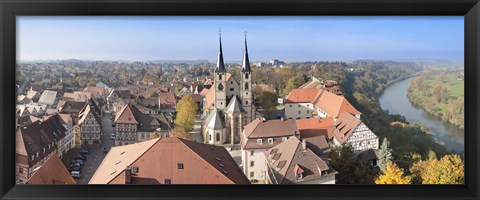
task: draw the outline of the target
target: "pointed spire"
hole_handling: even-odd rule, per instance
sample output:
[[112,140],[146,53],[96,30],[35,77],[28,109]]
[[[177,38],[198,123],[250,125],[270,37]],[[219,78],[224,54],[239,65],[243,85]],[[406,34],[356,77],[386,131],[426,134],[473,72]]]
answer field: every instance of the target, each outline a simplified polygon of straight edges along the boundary
[[219,50],[217,64],[215,70],[215,72],[224,72],[226,71],[225,68],[224,64],[222,48],[221,37],[221,29],[219,29]]
[[244,34],[245,32],[245,48],[243,61],[242,65],[241,72],[251,72],[250,64],[248,55],[247,40],[247,33],[245,30]]

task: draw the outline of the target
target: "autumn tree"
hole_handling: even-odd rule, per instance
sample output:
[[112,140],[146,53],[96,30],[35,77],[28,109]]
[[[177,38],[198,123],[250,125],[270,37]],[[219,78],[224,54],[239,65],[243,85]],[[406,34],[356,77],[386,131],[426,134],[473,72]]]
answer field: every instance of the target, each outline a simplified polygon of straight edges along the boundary
[[277,97],[274,93],[267,91],[263,91],[258,98],[258,101],[261,108],[263,108],[263,114],[267,115],[268,116],[275,112],[276,111],[277,101]]
[[410,184],[411,182],[411,177],[409,176],[405,176],[403,170],[396,165],[395,163],[389,162],[386,165],[386,171],[382,172],[384,173],[378,177],[375,181],[376,184]]
[[435,84],[433,87],[432,94],[435,99],[437,102],[438,103],[446,103],[448,99],[449,94],[447,89],[442,85],[438,84]]
[[379,166],[382,171],[385,171],[386,167],[386,163],[391,162],[392,162],[392,153],[390,148],[390,144],[386,137],[384,139],[379,150]]
[[424,161],[420,161],[414,164],[410,169],[411,172],[415,178],[419,183],[424,184],[464,184],[464,164],[462,160],[459,155],[447,155],[438,160],[434,156],[429,155],[429,159]]
[[283,96],[287,96],[292,90],[298,87],[299,87],[297,80],[297,77],[291,77],[288,81],[283,92]]
[[195,117],[197,113],[198,107],[195,101],[193,100],[192,95],[188,94],[183,97],[177,104],[177,113],[176,118],[174,122],[175,125],[178,126],[182,127],[187,132],[193,131],[193,127],[195,123]]
[[192,136],[183,128],[179,127],[175,127],[177,128],[172,129],[169,134],[170,137],[175,137],[188,140],[192,140]]

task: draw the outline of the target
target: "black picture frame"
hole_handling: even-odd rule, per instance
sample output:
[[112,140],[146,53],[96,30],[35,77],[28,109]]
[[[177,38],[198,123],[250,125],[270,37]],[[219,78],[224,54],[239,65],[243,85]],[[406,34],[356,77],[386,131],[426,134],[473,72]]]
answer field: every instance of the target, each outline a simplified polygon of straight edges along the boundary
[[[0,147],[0,195],[2,199],[149,199],[265,199],[382,199],[479,199],[479,179],[479,121],[478,95],[480,92],[479,86],[480,28],[480,4],[478,0],[312,0],[201,0],[152,0],[106,0],[102,1],[88,0],[0,0],[0,28],[1,32],[0,43],[0,77]],[[14,135],[15,127],[15,74],[16,52],[16,24],[15,17],[21,15],[29,16],[44,15],[78,15],[83,16],[94,15],[98,16],[111,15],[191,15],[271,15],[349,15],[353,16],[378,15],[430,15],[463,15],[465,19],[465,132],[465,185],[321,185],[290,186],[286,185],[171,185],[167,186],[111,185],[75,185],[71,186],[49,185],[15,185],[14,163],[15,141]]]

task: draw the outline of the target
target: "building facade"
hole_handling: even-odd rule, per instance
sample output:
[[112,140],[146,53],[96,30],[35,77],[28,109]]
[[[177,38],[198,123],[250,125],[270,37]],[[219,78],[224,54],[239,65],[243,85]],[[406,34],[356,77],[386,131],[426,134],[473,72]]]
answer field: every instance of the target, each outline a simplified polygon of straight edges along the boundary
[[[256,109],[253,104],[252,81],[252,71],[250,67],[246,36],[245,39],[245,46],[243,60],[240,72],[240,77],[235,77],[226,72],[223,56],[221,37],[219,39],[219,50],[217,64],[214,73],[214,82],[212,86],[206,94],[203,104],[204,116],[212,116],[211,112],[217,112],[220,119],[225,127],[225,131],[221,131],[221,135],[220,138],[224,138],[220,143],[238,144],[240,141],[240,133],[243,127],[254,119],[256,114]],[[204,126],[203,130],[204,138],[209,138],[209,135],[216,131],[207,127],[209,126]],[[210,140],[208,139],[204,142],[211,144],[220,144],[215,140]],[[214,120],[214,118],[208,117],[204,124],[210,124],[215,123],[207,120]]]

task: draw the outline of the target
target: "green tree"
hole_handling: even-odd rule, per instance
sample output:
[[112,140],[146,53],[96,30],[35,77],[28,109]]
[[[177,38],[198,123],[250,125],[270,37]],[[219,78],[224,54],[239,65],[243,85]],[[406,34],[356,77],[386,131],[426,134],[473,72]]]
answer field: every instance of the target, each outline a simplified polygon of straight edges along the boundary
[[392,160],[392,153],[390,148],[390,144],[386,137],[384,139],[379,150],[379,166],[382,171],[385,171],[386,169],[386,163],[391,162]]
[[288,81],[283,92],[283,96],[287,96],[292,90],[298,87],[299,87],[297,80],[297,77],[291,77]]
[[411,177],[409,176],[405,176],[403,170],[396,165],[395,163],[389,162],[386,165],[386,171],[382,172],[384,173],[378,177],[375,181],[376,184],[410,184],[411,182]]
[[158,97],[159,95],[159,93],[155,91],[150,93],[150,97]]
[[263,108],[263,114],[267,115],[268,116],[275,112],[276,110],[277,102],[277,98],[276,94],[273,93],[268,91],[263,91],[258,98],[258,101],[261,108]]
[[183,97],[177,104],[177,113],[176,118],[174,122],[175,125],[178,126],[182,127],[187,132],[193,131],[193,127],[195,123],[195,117],[197,113],[198,107],[196,103],[190,94],[188,94]]

